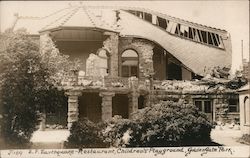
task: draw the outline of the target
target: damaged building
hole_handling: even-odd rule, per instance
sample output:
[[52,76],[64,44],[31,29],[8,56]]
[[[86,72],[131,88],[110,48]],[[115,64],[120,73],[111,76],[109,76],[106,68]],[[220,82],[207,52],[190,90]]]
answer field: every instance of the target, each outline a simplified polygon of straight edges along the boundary
[[[57,48],[61,53],[69,55],[72,60],[79,59],[81,63],[79,70],[74,72],[63,81],[62,87],[66,92],[68,99],[68,108],[64,116],[59,117],[64,120],[70,128],[72,123],[82,117],[86,117],[95,122],[111,119],[115,115],[119,115],[125,118],[130,118],[132,113],[139,109],[149,106],[161,100],[172,100],[176,101],[183,99],[190,103],[194,103],[200,110],[206,113],[211,121],[216,121],[222,119],[228,121],[235,119],[239,119],[239,113],[238,96],[236,91],[225,86],[228,80],[224,79],[219,79],[213,82],[214,86],[201,79],[219,68],[223,71],[227,72],[231,66],[232,55],[231,40],[230,35],[227,31],[194,23],[142,8],[118,7],[90,7],[81,6],[70,6],[55,12],[47,16],[39,18],[18,16],[13,28],[15,30],[19,28],[26,28],[29,33],[36,39],[40,41],[40,48],[49,40],[53,41]],[[229,75],[224,72],[224,76],[217,73],[217,78],[225,78]]]

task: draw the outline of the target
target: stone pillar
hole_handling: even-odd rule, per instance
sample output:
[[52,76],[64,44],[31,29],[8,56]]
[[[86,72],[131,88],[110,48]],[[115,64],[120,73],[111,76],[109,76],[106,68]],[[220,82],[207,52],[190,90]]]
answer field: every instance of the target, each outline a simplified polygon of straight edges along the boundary
[[128,96],[129,100],[129,108],[128,106],[129,110],[128,108],[129,119],[131,119],[132,113],[138,110],[138,103],[139,93],[138,93],[134,91]]
[[66,95],[68,95],[68,120],[67,118],[68,125],[68,129],[70,129],[72,125],[72,123],[78,121],[79,110],[78,105],[78,97],[82,95],[83,94],[79,91],[72,91],[74,90],[66,92]]
[[103,43],[103,48],[107,50],[110,54],[110,71],[109,75],[114,77],[118,77],[118,68],[119,70],[118,63],[118,50],[119,38],[118,34],[109,32],[105,32],[105,35],[109,35],[109,36]]
[[111,92],[102,92],[99,94],[102,98],[102,121],[106,121],[112,119],[112,97],[116,96],[115,95],[115,93]]
[[212,102],[213,109],[212,113],[213,111],[213,120],[215,123],[216,119],[216,115],[217,113],[216,109],[218,108],[216,108],[218,101],[218,99],[213,99],[213,104]]
[[145,40],[137,39],[133,41],[132,45],[133,45],[139,50],[140,50],[139,68],[140,72],[140,77],[149,77],[154,75],[153,60],[153,53],[154,44],[151,42]]

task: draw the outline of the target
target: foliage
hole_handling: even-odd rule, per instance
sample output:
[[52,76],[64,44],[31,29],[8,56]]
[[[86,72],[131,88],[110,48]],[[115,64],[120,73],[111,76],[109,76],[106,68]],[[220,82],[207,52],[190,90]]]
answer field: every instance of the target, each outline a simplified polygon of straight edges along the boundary
[[6,142],[21,144],[27,143],[38,122],[37,108],[39,105],[38,99],[36,96],[40,87],[44,87],[45,84],[44,79],[44,73],[41,68],[39,54],[39,50],[38,45],[26,36],[24,32],[19,32],[15,34],[10,34],[9,39],[10,41],[7,46],[5,51],[1,55],[1,59],[5,59],[4,62],[1,81],[2,81],[1,89],[2,93],[1,97],[3,106],[3,124],[2,131]]
[[210,133],[212,126],[207,120],[205,114],[199,112],[195,106],[181,102],[172,102],[168,101],[166,102],[162,102],[156,105],[142,109],[132,115],[135,117],[131,120],[127,120],[117,119],[112,121],[108,124],[107,131],[103,133],[107,136],[106,140],[113,146],[117,146],[135,147],[142,146],[140,147],[159,146],[177,146],[200,145],[210,142]]
[[[20,30],[21,31],[11,32],[9,31],[1,34],[0,38],[4,40],[4,47],[0,53],[0,78],[1,102],[3,117],[2,121],[1,134],[5,137],[5,142],[14,144],[15,145],[24,145],[28,143],[30,138],[38,123],[38,112],[46,106],[47,107],[56,106],[65,104],[65,99],[62,97],[64,93],[63,91],[58,91],[55,87],[57,84],[56,79],[54,74],[59,74],[58,72],[66,71],[63,64],[70,65],[70,63],[66,57],[57,52],[57,54],[53,53],[49,53],[57,50],[54,45],[47,46],[47,50],[39,49],[39,39],[35,40],[27,34],[27,32]],[[52,59],[49,61],[44,59]]]
[[92,122],[85,118],[82,119],[73,123],[71,128],[70,131],[70,137],[69,135],[68,140],[65,144],[66,147],[69,148],[89,148],[104,147],[106,146],[102,140],[104,139],[100,136],[101,127]]
[[165,101],[155,105],[141,109],[134,113],[132,119],[123,119],[119,116],[115,116],[109,121],[105,122],[100,125],[96,125],[86,119],[74,123],[70,131],[71,134],[66,145],[68,147],[78,148],[89,147],[152,147],[175,146],[204,145],[211,145],[210,134],[212,126],[210,122],[207,119],[205,114],[198,111],[198,109],[193,105],[180,102]]
[[61,53],[59,51],[56,47],[56,46],[52,40],[48,35],[45,35],[41,36],[41,47],[40,45],[41,53],[41,63],[45,65],[47,70],[48,70],[48,77],[49,75],[48,81],[54,85],[60,85],[62,80],[65,79],[62,77],[64,77],[70,73],[71,73],[71,70],[79,70],[80,62],[80,61],[76,59],[75,61],[69,61],[69,56]]
[[226,87],[231,89],[235,89],[236,90],[247,84],[247,79],[243,77],[236,77],[234,78],[227,83]]
[[244,134],[238,141],[241,143],[245,144],[250,145],[250,134]]

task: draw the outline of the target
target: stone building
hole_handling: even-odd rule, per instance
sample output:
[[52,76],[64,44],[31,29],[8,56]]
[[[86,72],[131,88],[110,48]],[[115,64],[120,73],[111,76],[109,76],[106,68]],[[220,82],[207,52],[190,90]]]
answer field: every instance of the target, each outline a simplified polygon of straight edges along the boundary
[[87,117],[91,120],[96,122],[110,119],[115,115],[120,115],[124,118],[130,118],[132,113],[138,109],[149,106],[160,100],[175,100],[184,99],[188,102],[196,104],[199,109],[207,114],[211,120],[238,118],[239,116],[238,96],[235,90],[228,89],[225,85],[228,81],[226,79],[220,80],[216,80],[214,86],[206,85],[204,81],[194,81],[202,78],[219,67],[226,70],[230,69],[231,65],[232,52],[230,35],[227,31],[210,27],[176,18],[143,8],[115,7],[89,7],[81,6],[72,6],[55,12],[45,17],[27,17],[17,16],[17,20],[13,26],[14,30],[24,27],[36,39],[40,41],[41,48],[46,40],[52,40],[60,51],[65,54],[69,55],[71,59],[80,59],[81,63],[80,70],[75,72],[64,81],[62,85],[68,98],[68,109],[67,116],[68,128],[75,121],[82,117]]
[[239,93],[240,109],[240,124],[241,130],[243,134],[250,134],[250,105],[249,101],[250,93],[250,85],[248,84],[243,87],[239,89]]

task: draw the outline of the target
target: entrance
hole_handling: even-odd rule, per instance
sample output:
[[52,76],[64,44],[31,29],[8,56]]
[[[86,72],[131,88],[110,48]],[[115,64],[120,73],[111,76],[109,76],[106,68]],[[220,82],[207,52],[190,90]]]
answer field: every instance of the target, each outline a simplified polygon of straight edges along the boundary
[[79,118],[81,118],[85,117],[94,122],[98,122],[101,121],[102,112],[101,111],[101,107],[102,99],[99,95],[99,93],[94,93],[95,92],[91,93],[82,93],[84,94],[80,97],[79,98]]
[[128,118],[128,104],[129,106],[128,100],[129,100],[127,95],[125,94],[117,94],[113,97],[112,102],[112,118],[115,115],[119,115],[123,117],[121,118]]

